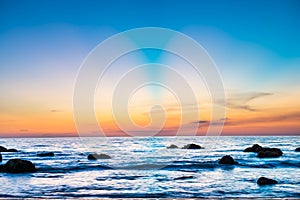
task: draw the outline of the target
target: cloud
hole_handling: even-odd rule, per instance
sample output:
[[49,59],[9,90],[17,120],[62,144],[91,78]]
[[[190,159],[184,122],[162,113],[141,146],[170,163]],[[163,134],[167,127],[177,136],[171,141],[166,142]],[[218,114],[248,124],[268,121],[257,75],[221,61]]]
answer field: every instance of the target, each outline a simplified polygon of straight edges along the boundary
[[[300,120],[300,111],[295,111],[297,112],[288,113],[280,115],[275,115],[267,117],[258,117],[247,119],[226,119],[225,123],[223,124],[226,126],[236,126],[248,124],[259,123],[275,122],[279,122],[288,121],[288,122],[292,121],[296,121]],[[220,121],[212,122],[211,125],[219,125],[222,123],[221,119]]]
[[280,115],[274,115],[267,117],[258,117],[247,119],[238,119],[222,118],[216,121],[208,121],[202,120],[191,122],[191,124],[197,124],[197,123],[201,126],[209,126],[207,125],[214,126],[224,125],[225,126],[236,126],[248,124],[259,123],[275,122],[292,121],[300,121],[300,111],[295,111],[297,112],[288,113]]
[[195,121],[191,123],[198,124],[205,124],[210,122],[206,120],[197,120],[199,121]]
[[273,93],[259,92],[255,92],[257,93],[251,93],[253,94],[250,93],[247,100],[249,102],[250,101],[261,97],[273,95]]
[[281,115],[277,115],[268,117],[254,118],[250,120],[247,121],[252,122],[274,122],[287,121],[300,120],[300,111],[295,111],[297,112],[288,113]]
[[54,109],[53,109],[49,111],[53,113],[60,112],[62,111]]
[[221,126],[219,125],[223,126],[225,124],[224,119],[226,118],[222,118],[220,119],[215,121],[203,120],[194,121],[189,124],[198,124],[198,127],[202,127],[213,126]]
[[21,129],[18,131],[23,132],[28,132],[30,130],[26,129]]
[[237,93],[232,95],[232,97],[228,98],[227,99],[226,105],[228,108],[245,110],[248,111],[254,112],[259,110],[251,105],[250,105],[253,100],[264,97],[273,95],[273,93],[261,92],[249,92],[247,93]]

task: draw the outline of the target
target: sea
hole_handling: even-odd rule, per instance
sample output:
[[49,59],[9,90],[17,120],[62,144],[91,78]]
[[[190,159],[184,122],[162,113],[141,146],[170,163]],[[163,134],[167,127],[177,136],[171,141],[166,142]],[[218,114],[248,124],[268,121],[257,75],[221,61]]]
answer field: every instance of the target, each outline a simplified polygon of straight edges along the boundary
[[[300,136],[231,136],[211,137],[199,136],[197,137],[66,137],[42,138],[0,138],[0,146],[18,149],[20,152],[13,153],[5,152],[1,153],[3,158],[2,164],[13,158],[20,158],[34,162],[38,172],[18,174],[0,173],[0,198],[7,198],[98,198],[223,198],[300,198],[300,152],[295,152],[296,147],[300,147]],[[254,144],[258,144],[264,147],[271,147],[280,148],[283,152],[283,156],[276,158],[258,158],[255,153],[247,153],[242,150]],[[257,179],[261,176],[274,179],[279,182],[275,185],[261,186],[257,185]],[[235,165],[224,165],[218,164],[218,160],[225,155],[230,155],[239,163]],[[191,143],[202,145],[202,149],[171,149],[165,148],[173,144],[182,147]],[[103,153],[109,155],[111,159],[88,160],[87,156],[91,153]],[[54,157],[40,157],[36,155],[41,152],[54,152]]]

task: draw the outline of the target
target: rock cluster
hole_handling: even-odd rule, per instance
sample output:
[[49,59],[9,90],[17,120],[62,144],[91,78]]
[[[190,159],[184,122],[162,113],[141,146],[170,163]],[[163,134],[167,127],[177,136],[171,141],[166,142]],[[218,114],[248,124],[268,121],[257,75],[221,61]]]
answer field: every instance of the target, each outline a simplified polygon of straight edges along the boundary
[[283,153],[280,149],[276,148],[266,148],[261,146],[257,144],[255,144],[251,147],[249,147],[244,150],[244,152],[252,152],[257,153],[257,157],[262,158],[270,158],[279,157],[283,155]]
[[193,144],[188,144],[181,148],[184,149],[199,149],[203,148],[199,145],[195,144],[191,143]]
[[[191,143],[192,144],[188,144],[182,147],[181,149],[202,149],[202,147],[201,146],[197,144]],[[180,148],[176,145],[172,144],[171,145],[167,147],[167,149],[171,149]]]

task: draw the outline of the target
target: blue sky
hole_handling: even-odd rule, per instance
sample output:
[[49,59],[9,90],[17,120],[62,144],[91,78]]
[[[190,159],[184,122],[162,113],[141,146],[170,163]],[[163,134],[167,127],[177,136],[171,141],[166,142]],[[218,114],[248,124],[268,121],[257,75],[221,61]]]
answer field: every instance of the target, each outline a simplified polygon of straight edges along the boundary
[[[48,110],[71,110],[73,85],[78,69],[83,60],[97,44],[113,34],[133,28],[144,27],[162,27],[180,31],[195,39],[206,49],[219,68],[229,97],[231,93],[264,92],[278,94],[277,99],[290,94],[291,105],[298,110],[298,105],[295,101],[299,84],[298,75],[300,71],[300,2],[296,0],[244,0],[213,0],[209,1],[199,0],[174,0],[152,1],[148,0],[110,1],[79,1],[63,0],[59,1],[47,0],[29,0],[25,1],[15,0],[0,0],[0,95],[1,103],[0,110],[2,114],[0,120],[6,126],[0,132],[16,132],[20,129],[28,129],[22,123],[13,125],[5,122],[11,120],[20,120],[22,116],[29,113],[37,117]],[[155,56],[149,54],[148,58]]]
[[160,26],[177,30],[181,30],[187,26],[198,26],[198,25],[215,27],[239,39],[257,43],[273,50],[281,56],[299,56],[300,52],[299,41],[300,26],[299,25],[299,15],[300,3],[296,0],[281,1],[277,0],[273,0],[261,1],[257,0],[251,1],[241,1],[235,0],[224,1],[220,0],[206,1],[173,1],[169,0],[161,1],[151,1],[147,0],[143,1],[88,1],[83,3],[82,1],[31,1],[5,1],[1,0],[1,34],[13,29],[23,27],[32,27],[58,23],[69,24],[80,27],[111,27],[118,31],[122,31],[133,28],[147,26]]

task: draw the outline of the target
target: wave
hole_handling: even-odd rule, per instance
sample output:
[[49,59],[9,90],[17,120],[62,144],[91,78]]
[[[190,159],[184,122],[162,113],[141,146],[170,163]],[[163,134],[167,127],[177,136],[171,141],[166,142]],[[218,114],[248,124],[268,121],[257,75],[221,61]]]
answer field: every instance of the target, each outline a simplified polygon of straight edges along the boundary
[[84,171],[101,170],[105,170],[114,169],[108,166],[100,165],[95,165],[91,166],[87,165],[81,165],[79,166],[67,166],[57,167],[47,166],[37,167],[37,172],[57,173],[65,173],[77,171]]
[[218,161],[191,162],[184,161],[180,161],[161,163],[145,163],[136,165],[132,164],[123,166],[119,166],[105,165],[100,164],[96,165],[95,164],[91,165],[89,163],[82,165],[60,166],[56,167],[50,166],[43,166],[37,167],[38,172],[57,173],[64,173],[76,171],[82,171],[105,170],[158,170],[181,171],[197,171],[203,169],[212,169],[217,168],[230,169],[236,167],[262,168],[283,168],[296,167],[300,167],[300,163],[298,161],[294,161],[288,160],[290,161],[271,161],[263,163],[257,162],[259,163],[253,163],[245,161],[238,164],[232,165],[226,165],[218,164]]
[[247,161],[245,161],[239,164],[238,165],[242,167],[260,168],[287,168],[300,167],[300,163],[299,161],[291,160],[286,160],[284,161],[266,161],[263,163],[258,162],[256,163],[250,163],[252,162],[247,163]]

